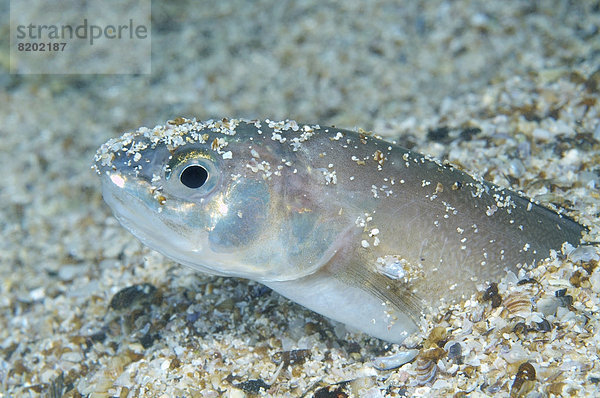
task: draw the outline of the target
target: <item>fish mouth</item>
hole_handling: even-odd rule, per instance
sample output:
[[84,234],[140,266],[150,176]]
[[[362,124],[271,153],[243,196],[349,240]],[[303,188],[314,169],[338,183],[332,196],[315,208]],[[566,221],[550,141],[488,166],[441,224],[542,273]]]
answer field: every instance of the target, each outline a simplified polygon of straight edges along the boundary
[[[179,263],[209,274],[224,276],[231,276],[230,273],[218,271],[218,267],[206,267],[199,263],[198,259],[212,255],[206,252],[205,245],[192,248],[188,240],[183,238],[166,222],[158,214],[158,209],[152,204],[156,201],[150,194],[149,184],[143,181],[136,181],[134,186],[119,186],[113,181],[118,180],[119,173],[112,173],[102,177],[102,193],[105,201],[111,209],[114,216],[122,226],[148,247]],[[135,193],[142,191],[146,192],[147,200]],[[196,234],[202,234],[201,230]]]
[[131,232],[135,236],[142,241],[143,244],[152,248],[157,247],[157,242],[155,237],[158,231],[164,230],[166,226],[157,224],[161,221],[149,217],[148,213],[156,211],[143,200],[123,186],[117,186],[114,181],[118,179],[118,174],[112,174],[103,178],[102,185],[102,194],[105,201],[111,209],[114,216],[124,228]]

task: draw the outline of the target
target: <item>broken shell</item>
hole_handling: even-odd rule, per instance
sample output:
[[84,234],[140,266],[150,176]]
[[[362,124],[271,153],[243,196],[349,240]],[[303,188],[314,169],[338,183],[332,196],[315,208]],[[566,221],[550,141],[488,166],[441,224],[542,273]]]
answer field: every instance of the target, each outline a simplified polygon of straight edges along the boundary
[[555,315],[556,311],[560,304],[559,300],[553,296],[546,296],[538,300],[537,304],[537,308],[540,312],[546,316]]
[[507,362],[513,364],[519,363],[527,359],[529,354],[525,350],[521,344],[517,342],[510,346],[504,346],[500,348],[500,354],[502,358]]
[[513,316],[519,316],[524,317],[528,315],[532,312],[532,303],[528,295],[518,292],[516,292],[511,294],[504,299],[504,306],[509,312]]
[[431,347],[435,347],[439,346],[438,342],[439,343],[445,340],[447,335],[447,331],[445,327],[437,326],[432,329],[428,337],[424,343],[425,348]]
[[589,281],[589,276],[585,275],[583,275],[581,270],[577,270],[570,276],[569,281],[573,286],[577,287],[581,287],[585,282]]
[[421,386],[425,385],[433,381],[437,376],[438,368],[437,361],[435,361],[419,357],[417,360],[415,368],[417,384]]
[[581,245],[568,253],[568,257],[573,263],[582,262],[588,263],[592,261],[596,261],[600,260],[600,256],[596,247],[594,246],[589,246]]
[[511,387],[510,393],[510,397],[522,397],[532,390],[535,384],[536,376],[536,372],[534,367],[529,362],[525,362],[519,366],[515,379]]
[[592,286],[592,291],[595,293],[600,293],[600,270],[596,270],[592,275],[590,279],[590,282]]
[[470,321],[474,323],[480,322],[483,318],[483,316],[485,308],[484,306],[477,306],[476,308],[472,309],[468,316],[469,321]]

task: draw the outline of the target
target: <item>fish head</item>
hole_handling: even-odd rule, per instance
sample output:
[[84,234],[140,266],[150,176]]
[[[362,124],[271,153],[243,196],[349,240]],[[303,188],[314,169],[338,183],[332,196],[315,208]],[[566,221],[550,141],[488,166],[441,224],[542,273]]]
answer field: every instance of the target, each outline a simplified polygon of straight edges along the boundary
[[303,213],[290,197],[303,197],[291,188],[307,189],[294,174],[272,178],[265,168],[282,160],[279,145],[260,142],[256,132],[261,130],[251,122],[224,121],[218,122],[203,122],[188,121],[184,123],[157,127],[153,129],[143,128],[107,142],[97,151],[95,168],[101,176],[103,197],[120,223],[147,246],[180,263],[211,274],[242,277],[259,281],[288,280],[311,274],[336,252],[331,247],[336,238],[336,229],[317,221],[316,214]]

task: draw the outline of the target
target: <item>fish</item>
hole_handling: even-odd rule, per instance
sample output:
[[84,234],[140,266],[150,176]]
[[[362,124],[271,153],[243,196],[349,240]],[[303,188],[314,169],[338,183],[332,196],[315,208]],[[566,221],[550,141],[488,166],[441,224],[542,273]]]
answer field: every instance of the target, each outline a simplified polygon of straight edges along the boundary
[[417,331],[425,314],[469,297],[484,285],[548,257],[551,250],[560,250],[565,241],[577,246],[586,228],[572,219],[508,189],[504,189],[427,156],[412,151],[361,130],[357,132],[314,124],[301,124],[294,121],[227,119],[203,121],[178,117],[154,128],[143,127],[109,140],[96,151],[94,167],[102,180],[102,196],[121,225],[148,247],[181,264],[209,274],[253,280],[318,313],[374,337],[397,344]]

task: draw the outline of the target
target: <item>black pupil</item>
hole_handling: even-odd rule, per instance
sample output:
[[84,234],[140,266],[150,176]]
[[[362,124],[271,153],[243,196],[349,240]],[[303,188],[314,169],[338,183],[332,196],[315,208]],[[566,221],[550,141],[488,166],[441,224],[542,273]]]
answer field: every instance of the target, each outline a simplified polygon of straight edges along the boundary
[[189,188],[195,189],[201,187],[206,181],[208,177],[208,172],[204,167],[197,165],[191,165],[184,169],[180,176],[180,180],[182,184]]

